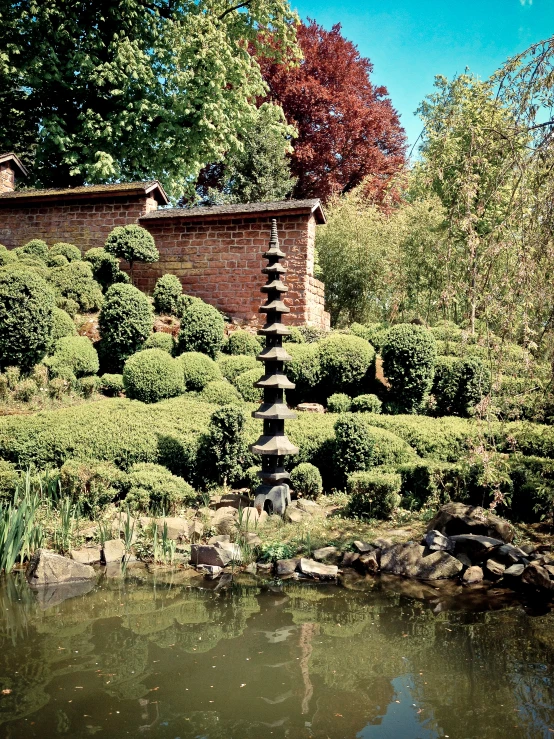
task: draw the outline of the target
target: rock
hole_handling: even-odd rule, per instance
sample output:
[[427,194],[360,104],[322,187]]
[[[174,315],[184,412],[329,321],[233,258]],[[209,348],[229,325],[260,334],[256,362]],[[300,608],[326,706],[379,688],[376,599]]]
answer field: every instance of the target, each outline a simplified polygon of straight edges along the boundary
[[156,523],[158,535],[159,538],[163,536],[165,526],[167,526],[167,537],[172,540],[187,539],[189,538],[189,524],[186,519],[178,517],[163,517],[165,518],[158,519]]
[[314,501],[307,499],[300,498],[296,502],[296,507],[300,510],[313,516],[325,516],[325,511],[319,504]]
[[92,565],[100,562],[101,558],[101,552],[99,546],[93,547],[83,547],[79,549],[74,549],[70,551],[70,558],[75,561],[84,564]]
[[464,567],[471,567],[472,563],[470,559],[466,554],[462,553],[456,553],[455,555],[457,559],[461,562]]
[[375,539],[372,543],[373,547],[383,549],[381,550],[386,549],[392,546],[393,544],[392,540],[387,538],[380,537],[380,538]]
[[355,566],[356,561],[360,559],[360,554],[357,552],[346,552],[343,556],[341,563],[341,567],[351,567]]
[[138,518],[138,521],[142,529],[148,529],[156,520],[155,518],[143,516]]
[[270,573],[273,569],[273,563],[269,562],[256,562],[257,570],[262,573]]
[[505,564],[509,566],[510,565],[519,562],[522,558],[526,558],[526,553],[521,549],[511,544],[503,544],[495,553],[495,557],[499,559]]
[[102,561],[104,564],[108,564],[112,562],[118,562],[122,560],[125,555],[125,543],[120,539],[112,539],[104,542],[102,550]]
[[230,562],[235,562],[239,563],[242,562],[242,554],[240,546],[236,544],[229,542],[216,542],[215,547],[219,549],[223,550],[228,554]]
[[257,567],[256,563],[250,563],[244,568],[244,572],[250,574],[256,575],[257,573]]
[[248,508],[251,504],[249,496],[238,493],[227,493],[220,496],[215,504],[216,510],[225,507],[232,507],[238,510],[239,508],[243,509]]
[[197,567],[197,571],[202,573],[208,576],[213,577],[219,576],[222,573],[223,569],[221,566],[204,564],[199,564]]
[[225,534],[229,535],[237,530],[238,509],[228,506],[217,509],[214,514],[211,522],[212,526],[216,529],[218,534]]
[[521,582],[533,589],[542,595],[551,595],[554,588],[554,584],[550,580],[548,571],[543,567],[534,563],[532,563],[525,567],[521,577]]
[[333,564],[337,564],[341,556],[341,552],[337,548],[333,546],[328,546],[314,550],[313,555],[313,559],[319,562],[321,562]]
[[437,579],[454,577],[462,570],[463,566],[459,560],[445,552],[441,551],[433,552],[424,556],[424,547],[412,542],[407,542],[393,545],[381,551],[381,571],[389,573],[419,579]]
[[65,583],[73,583],[88,580],[95,577],[95,571],[91,566],[67,558],[45,549],[39,549],[32,555],[26,570],[26,576],[29,584],[35,587],[48,586]]
[[[231,562],[233,558],[233,549],[228,550],[215,545],[204,545],[196,544],[191,546],[191,555],[190,559],[191,563],[197,567],[200,565],[209,565],[223,568]],[[235,545],[229,544],[229,548]]]
[[428,526],[428,531],[436,530],[449,536],[468,533],[487,536],[500,539],[504,542],[511,542],[513,538],[513,531],[511,526],[508,522],[492,513],[481,508],[452,502],[441,507]]
[[203,535],[204,531],[204,526],[202,522],[197,519],[193,519],[189,524],[188,539],[193,543],[198,543],[201,539]]
[[521,550],[527,555],[531,555],[531,554],[535,553],[536,549],[537,549],[535,545],[529,543],[521,546]]
[[210,545],[214,545],[218,542],[230,542],[230,536],[228,535],[215,535],[210,538],[207,543]]
[[513,564],[509,567],[505,569],[504,576],[507,577],[520,577],[525,569],[525,564]]
[[240,520],[240,525],[243,530],[250,530],[255,529],[262,525],[267,520],[268,516],[267,512],[263,511],[260,514],[257,509],[253,507],[249,507],[242,510],[242,511],[237,518],[238,523]]
[[328,565],[310,559],[302,558],[300,560],[300,571],[303,575],[320,579],[336,579],[338,575],[338,567],[335,565]]
[[304,511],[296,507],[288,506],[286,509],[284,516],[284,520],[288,523],[300,523],[310,517],[310,515]]
[[365,571],[373,574],[379,571],[380,567],[380,558],[381,552],[377,549],[360,555],[358,560],[359,566]]
[[472,534],[464,534],[460,535],[453,535],[451,538],[457,556],[460,552],[468,555],[472,562],[480,562],[487,557],[491,555],[494,550],[502,546],[502,541],[488,536]]
[[452,540],[448,537],[436,530],[427,531],[424,541],[427,547],[432,551],[452,551],[454,547]]
[[478,566],[470,566],[464,573],[462,579],[467,584],[472,584],[481,582],[484,578],[484,574],[482,568]]
[[554,577],[554,566],[552,565],[547,564],[543,565],[545,570],[549,573],[550,577]]
[[278,560],[275,566],[276,574],[279,576],[289,575],[295,572],[300,562],[300,558],[295,558],[289,559]]
[[499,578],[503,576],[505,571],[505,565],[493,558],[487,560],[485,567],[488,575],[493,577],[495,579]]
[[262,542],[261,538],[257,534],[253,532],[246,532],[243,537],[246,544],[251,547],[259,546]]
[[36,595],[36,601],[40,607],[44,610],[57,605],[68,599],[85,595],[95,587],[94,579],[87,579],[73,582],[47,585],[42,587],[33,588]]
[[375,548],[371,544],[361,541],[357,540],[352,543],[358,553],[364,554],[373,550]]
[[301,403],[295,409],[300,412],[325,413],[325,409],[323,405],[316,403],[312,403],[307,402]]

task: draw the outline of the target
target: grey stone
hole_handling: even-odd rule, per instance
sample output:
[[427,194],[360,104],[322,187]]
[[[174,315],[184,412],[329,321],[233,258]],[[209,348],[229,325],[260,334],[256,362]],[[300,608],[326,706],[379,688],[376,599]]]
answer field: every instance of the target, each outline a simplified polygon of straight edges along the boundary
[[167,537],[172,540],[187,539],[189,538],[189,524],[186,519],[178,517],[166,517],[157,520],[156,524],[159,538],[163,536],[164,528],[167,525]]
[[360,566],[367,572],[371,573],[375,573],[379,571],[380,567],[380,559],[381,551],[378,549],[360,555],[359,560]]
[[360,557],[360,554],[357,552],[346,552],[343,556],[341,563],[341,567],[353,567],[357,561]]
[[222,566],[203,564],[199,564],[197,567],[197,571],[206,575],[213,577],[220,575],[223,570]]
[[532,563],[526,566],[521,576],[522,583],[544,595],[550,596],[554,589],[554,584],[550,580],[548,571],[543,567],[534,563]]
[[304,403],[300,403],[296,408],[296,410],[302,412],[323,413],[326,411],[323,405],[316,403],[310,403],[306,402]]
[[510,565],[519,562],[521,559],[526,557],[526,553],[521,549],[511,544],[504,544],[495,552],[495,556],[505,564]]
[[545,570],[549,573],[550,577],[554,577],[554,566],[549,564],[545,564],[544,567]]
[[228,535],[216,535],[209,538],[207,543],[210,545],[214,545],[218,542],[230,542],[230,536]]
[[270,573],[273,569],[273,563],[269,562],[258,562],[256,563],[258,571],[262,573]]
[[90,579],[95,577],[95,570],[90,566],[67,558],[45,549],[39,549],[32,555],[26,570],[26,576],[30,585],[37,587],[67,583],[73,583]]
[[359,554],[364,554],[373,550],[374,546],[371,544],[358,540],[357,540],[352,543]]
[[336,579],[338,575],[338,567],[335,565],[327,565],[310,559],[302,558],[300,560],[300,571],[303,575],[319,579]]
[[102,549],[102,561],[106,564],[113,562],[117,562],[122,560],[125,554],[125,543],[120,539],[112,539],[104,542]]
[[491,555],[494,550],[502,546],[502,541],[488,536],[472,534],[465,534],[461,535],[453,535],[451,539],[454,545],[456,555],[463,553],[467,554],[472,561],[480,562],[485,558]]
[[341,552],[337,548],[333,546],[326,546],[313,551],[313,559],[319,562],[322,562],[330,564],[337,564],[341,556]]
[[311,515],[312,516],[325,516],[325,511],[319,504],[314,501],[307,499],[300,498],[296,502],[298,509]]
[[191,546],[191,556],[190,560],[192,564],[198,567],[198,565],[206,565],[215,566],[223,568],[233,560],[232,552],[214,545],[202,545],[198,544]]
[[238,510],[239,508],[243,509],[249,507],[251,504],[248,496],[240,493],[226,493],[226,494],[219,496],[215,504],[216,510],[225,507],[232,507]]
[[245,543],[251,547],[259,546],[262,542],[261,538],[254,532],[248,532],[244,534],[244,539]]
[[296,507],[288,506],[285,512],[284,518],[286,522],[291,523],[300,523],[309,518],[310,518],[310,514]]
[[456,558],[461,562],[463,566],[467,567],[471,567],[472,563],[470,559],[466,554],[462,553],[456,553]]
[[240,524],[241,529],[246,531],[250,530],[251,531],[256,529],[260,526],[264,524],[268,517],[267,512],[263,511],[261,513],[254,507],[247,507],[238,515],[237,520]]
[[242,555],[240,546],[236,544],[229,542],[216,542],[214,546],[219,549],[224,550],[229,556],[229,561],[237,562],[238,563],[242,562]]
[[74,549],[70,550],[70,558],[75,561],[84,564],[92,565],[100,562],[101,558],[101,552],[99,546],[93,547],[83,547],[79,549]]
[[295,558],[289,559],[278,560],[275,567],[277,576],[289,575],[295,572],[300,562],[300,558]]
[[494,578],[499,578],[503,576],[505,571],[505,565],[498,561],[493,558],[489,558],[486,563],[485,567],[488,575]]
[[197,519],[193,519],[189,524],[188,537],[191,543],[198,543],[201,539],[203,535],[204,531],[204,526],[202,522]]
[[452,540],[447,536],[436,530],[427,531],[424,541],[428,548],[432,551],[452,551],[454,547]]
[[218,509],[214,514],[211,522],[217,531],[218,534],[225,534],[229,535],[237,530],[238,509],[228,506]]
[[377,548],[384,549],[391,547],[393,544],[392,540],[388,538],[380,537],[372,541],[372,545]]
[[467,584],[472,584],[481,582],[484,577],[483,569],[479,566],[470,566],[464,573],[462,579]]
[[525,569],[525,565],[520,563],[516,563],[507,568],[504,573],[504,577],[520,577]]
[[527,555],[533,554],[536,550],[537,549],[535,545],[528,543],[529,544],[525,544],[520,547],[523,552]]
[[459,560],[445,552],[439,551],[433,552],[424,556],[424,547],[412,542],[393,544],[395,545],[381,551],[381,571],[393,574],[420,579],[438,579],[454,577],[462,570],[463,566]]
[[41,609],[45,610],[51,607],[56,606],[68,599],[85,595],[94,588],[95,583],[92,578],[87,580],[83,580],[58,584],[52,584],[39,587],[33,589],[36,595],[36,601]]
[[513,538],[513,529],[508,522],[492,513],[481,508],[453,502],[441,507],[428,526],[428,531],[435,530],[450,536],[467,533],[488,536],[500,539],[504,542],[511,542]]

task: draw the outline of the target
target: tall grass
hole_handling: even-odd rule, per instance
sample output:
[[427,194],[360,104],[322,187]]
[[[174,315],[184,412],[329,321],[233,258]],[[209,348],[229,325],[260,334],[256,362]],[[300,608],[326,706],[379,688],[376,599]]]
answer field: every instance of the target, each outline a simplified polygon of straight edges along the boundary
[[44,539],[44,529],[36,520],[38,510],[42,502],[42,487],[37,490],[32,489],[30,471],[26,472],[23,486],[18,486],[12,502],[0,504],[0,571],[10,572],[18,560],[22,561],[36,550],[41,547]]

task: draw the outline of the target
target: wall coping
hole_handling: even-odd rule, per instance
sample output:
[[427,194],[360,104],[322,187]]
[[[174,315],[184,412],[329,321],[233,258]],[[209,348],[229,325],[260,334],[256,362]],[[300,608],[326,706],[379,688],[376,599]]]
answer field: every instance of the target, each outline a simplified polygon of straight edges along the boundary
[[122,197],[132,195],[147,195],[156,199],[159,205],[167,205],[169,200],[162,186],[158,180],[143,182],[119,183],[101,185],[79,186],[71,188],[32,190],[19,190],[0,194],[0,206],[14,207],[37,203],[57,201],[96,200],[107,197]]
[[140,217],[140,221],[151,221],[159,219],[171,219],[199,221],[226,219],[231,219],[242,216],[278,216],[284,214],[299,214],[314,215],[317,224],[325,224],[326,220],[319,198],[308,200],[293,200],[212,206],[198,206],[190,208],[169,208],[157,210]]

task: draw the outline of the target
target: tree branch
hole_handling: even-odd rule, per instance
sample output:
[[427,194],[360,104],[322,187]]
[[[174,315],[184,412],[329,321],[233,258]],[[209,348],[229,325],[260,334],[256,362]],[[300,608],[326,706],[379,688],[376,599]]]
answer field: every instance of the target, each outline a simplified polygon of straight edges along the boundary
[[253,1],[251,0],[245,0],[245,1],[238,4],[237,5],[227,9],[219,16],[218,15],[218,20],[221,20],[227,15],[234,11],[247,6]]

